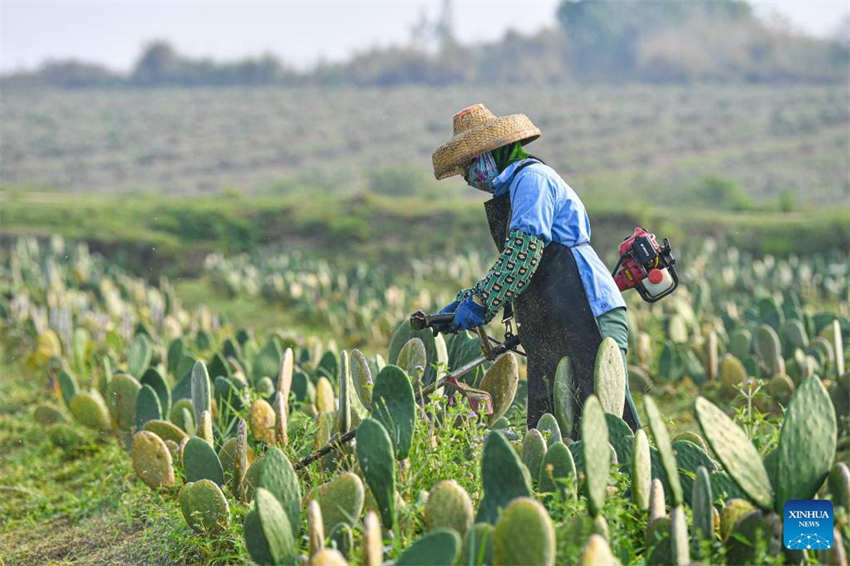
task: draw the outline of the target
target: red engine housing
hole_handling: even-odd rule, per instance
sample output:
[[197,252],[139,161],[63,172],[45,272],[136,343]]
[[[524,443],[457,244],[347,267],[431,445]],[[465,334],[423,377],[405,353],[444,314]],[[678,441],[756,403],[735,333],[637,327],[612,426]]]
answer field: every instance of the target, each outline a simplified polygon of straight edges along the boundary
[[[675,260],[672,255],[669,241],[665,239],[663,245],[659,245],[655,235],[637,226],[633,233],[622,242],[618,249],[620,257],[612,275],[619,289],[623,291],[633,288],[637,289],[642,298],[649,302],[653,302],[671,293],[678,285],[678,277],[674,266]],[[665,289],[654,294],[647,289],[644,284],[644,279],[656,286],[666,278],[664,269],[669,275],[669,286],[665,284]]]

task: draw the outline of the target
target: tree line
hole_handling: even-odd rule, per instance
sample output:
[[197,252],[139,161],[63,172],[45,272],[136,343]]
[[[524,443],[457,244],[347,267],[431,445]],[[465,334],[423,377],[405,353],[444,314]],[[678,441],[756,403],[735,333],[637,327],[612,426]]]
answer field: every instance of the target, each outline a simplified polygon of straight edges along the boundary
[[563,83],[578,80],[676,82],[700,81],[759,82],[791,81],[810,82],[845,82],[850,74],[850,44],[839,39],[816,39],[758,19],[745,0],[707,0],[688,2],[593,0],[562,0],[557,12],[558,27],[529,35],[508,32],[498,41],[467,46],[454,41],[445,17],[436,26],[443,39],[437,49],[430,49],[414,36],[408,45],[363,51],[340,63],[320,64],[308,71],[296,71],[271,54],[229,62],[186,57],[164,40],[148,43],[130,72],[122,75],[101,65],[74,60],[46,62],[35,71],[2,76],[4,86],[55,86],[68,88],[100,86],[147,87],[156,86],[350,84],[360,86],[389,86],[403,84],[441,85],[468,82],[520,82],[538,84]]

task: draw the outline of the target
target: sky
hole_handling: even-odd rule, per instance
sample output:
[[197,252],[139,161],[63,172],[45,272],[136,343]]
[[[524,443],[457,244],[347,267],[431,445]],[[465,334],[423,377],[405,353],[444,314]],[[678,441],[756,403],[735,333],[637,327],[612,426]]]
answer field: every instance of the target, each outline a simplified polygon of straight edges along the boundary
[[[269,52],[302,69],[322,60],[342,60],[356,50],[408,42],[411,27],[423,11],[433,17],[438,13],[442,0],[21,0],[0,0],[0,72],[35,67],[45,60],[74,58],[101,63],[118,70],[130,70],[147,40],[167,39],[184,55],[232,59]],[[453,11],[456,33],[460,41],[466,43],[499,38],[508,28],[529,33],[555,24],[555,13],[559,0],[453,0]],[[760,0],[754,3],[761,14],[778,13],[797,29],[815,35],[830,35],[850,9],[850,0]]]

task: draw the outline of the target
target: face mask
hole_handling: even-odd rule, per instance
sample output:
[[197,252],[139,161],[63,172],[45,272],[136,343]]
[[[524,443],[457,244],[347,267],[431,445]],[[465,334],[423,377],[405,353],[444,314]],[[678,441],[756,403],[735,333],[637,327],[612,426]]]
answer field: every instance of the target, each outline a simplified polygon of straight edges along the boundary
[[465,179],[470,186],[488,192],[493,192],[493,187],[492,182],[499,173],[495,160],[490,151],[477,155],[470,163],[466,171]]

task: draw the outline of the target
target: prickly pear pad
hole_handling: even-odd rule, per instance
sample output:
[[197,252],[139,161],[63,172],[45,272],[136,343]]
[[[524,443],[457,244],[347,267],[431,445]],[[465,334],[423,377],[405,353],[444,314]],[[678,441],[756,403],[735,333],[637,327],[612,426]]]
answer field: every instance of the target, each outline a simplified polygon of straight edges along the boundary
[[730,476],[743,491],[758,505],[764,509],[772,509],[774,501],[774,494],[768,475],[757,450],[741,428],[716,406],[701,396],[695,402],[695,413],[704,437]]

